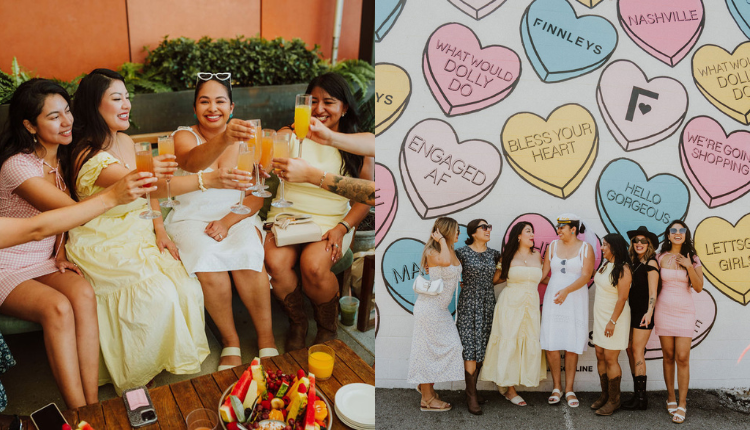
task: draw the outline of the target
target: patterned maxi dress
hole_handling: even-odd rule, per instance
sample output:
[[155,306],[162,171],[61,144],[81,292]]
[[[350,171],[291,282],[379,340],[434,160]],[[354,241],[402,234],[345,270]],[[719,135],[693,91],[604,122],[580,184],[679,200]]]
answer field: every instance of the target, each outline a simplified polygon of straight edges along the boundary
[[430,280],[440,279],[444,280],[444,288],[442,293],[436,296],[418,295],[413,311],[414,319],[413,336],[409,364],[408,377],[407,381],[414,384],[431,383],[464,380],[464,368],[462,358],[462,346],[459,336],[448,308],[458,284],[462,268],[458,266],[430,267]]
[[482,362],[485,356],[485,352],[491,331],[495,304],[494,286],[492,279],[496,269],[495,261],[499,258],[500,252],[488,247],[485,252],[477,252],[469,246],[465,246],[456,250],[456,254],[463,268],[463,285],[459,295],[457,308],[458,316],[456,325],[463,347],[463,359]]

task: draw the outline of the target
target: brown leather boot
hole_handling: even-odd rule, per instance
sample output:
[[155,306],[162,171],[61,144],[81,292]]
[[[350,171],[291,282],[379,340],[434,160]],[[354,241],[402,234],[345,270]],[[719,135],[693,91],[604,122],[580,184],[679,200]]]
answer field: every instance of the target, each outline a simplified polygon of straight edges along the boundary
[[285,352],[288,352],[306,348],[305,341],[308,330],[308,321],[304,306],[304,296],[300,285],[298,284],[295,290],[287,295],[281,302],[283,308],[289,319],[290,325],[285,342]]
[[339,292],[328,302],[320,304],[313,303],[315,321],[317,322],[317,333],[315,337],[314,344],[318,344],[338,338],[337,337],[339,306]]
[[483,413],[479,404],[477,397],[477,393],[476,384],[478,376],[478,370],[475,370],[474,374],[470,374],[465,369],[466,394],[466,398],[469,412],[475,415],[482,415]]
[[608,390],[609,388],[609,382],[607,374],[600,374],[600,381],[602,392],[599,398],[591,405],[591,409],[597,410],[606,404],[609,398]]
[[598,415],[604,416],[608,416],[621,407],[620,398],[620,386],[621,376],[617,377],[609,380],[609,398],[606,404],[599,409],[594,412]]
[[[475,386],[478,382],[478,378],[480,374],[481,369],[483,365],[483,362],[477,362],[476,366],[477,366],[474,374]],[[483,404],[487,403],[488,400],[484,398],[481,394],[481,393],[478,389],[476,390],[477,396],[477,400],[480,405]]]

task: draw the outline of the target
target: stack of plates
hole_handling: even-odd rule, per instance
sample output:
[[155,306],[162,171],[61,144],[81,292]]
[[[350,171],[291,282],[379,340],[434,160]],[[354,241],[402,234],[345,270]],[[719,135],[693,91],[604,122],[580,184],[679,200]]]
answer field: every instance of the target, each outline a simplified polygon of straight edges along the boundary
[[339,418],[343,423],[356,430],[366,430],[375,429],[375,387],[368,384],[356,383],[347,385],[338,390],[335,397],[335,410]]

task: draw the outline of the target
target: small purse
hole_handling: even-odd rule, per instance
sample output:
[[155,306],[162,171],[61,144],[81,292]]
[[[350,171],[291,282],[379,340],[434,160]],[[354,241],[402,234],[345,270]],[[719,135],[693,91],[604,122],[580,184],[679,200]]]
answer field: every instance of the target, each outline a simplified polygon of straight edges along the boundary
[[320,226],[313,222],[312,217],[308,215],[301,215],[290,213],[280,213],[275,216],[273,225],[271,229],[274,235],[276,246],[279,247],[296,244],[315,242],[322,240],[322,232]]
[[429,280],[422,276],[421,270],[420,273],[415,279],[413,285],[413,291],[418,294],[431,295],[431,296],[438,295],[443,291],[444,284],[442,279],[434,280]]

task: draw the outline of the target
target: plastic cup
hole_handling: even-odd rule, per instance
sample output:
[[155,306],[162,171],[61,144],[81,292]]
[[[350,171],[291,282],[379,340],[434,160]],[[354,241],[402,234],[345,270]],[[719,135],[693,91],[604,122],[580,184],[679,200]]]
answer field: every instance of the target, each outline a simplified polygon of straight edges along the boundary
[[309,372],[314,374],[317,380],[326,380],[331,377],[335,359],[335,354],[332,348],[321,344],[310,346],[308,353],[308,364]]
[[219,418],[216,412],[212,410],[204,408],[197,409],[189,413],[186,417],[187,430],[219,430]]
[[354,325],[356,313],[359,306],[359,301],[356,297],[350,296],[345,296],[340,298],[341,323],[346,326],[350,326]]

